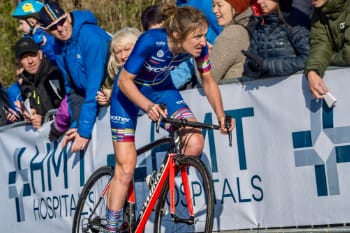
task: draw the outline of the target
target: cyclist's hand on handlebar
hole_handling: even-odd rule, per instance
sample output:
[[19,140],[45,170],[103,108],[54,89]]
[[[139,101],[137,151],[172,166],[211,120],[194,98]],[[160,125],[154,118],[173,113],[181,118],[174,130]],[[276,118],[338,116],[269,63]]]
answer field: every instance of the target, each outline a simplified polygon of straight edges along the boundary
[[161,116],[166,119],[167,113],[166,109],[162,109],[162,108],[159,104],[155,104],[153,105],[147,110],[147,114],[150,119],[155,122],[156,121],[160,118],[160,116]]
[[[218,120],[220,124],[220,130],[221,134],[227,134],[227,133],[232,131],[233,130],[235,126],[235,122],[233,118],[231,117],[227,118],[230,122],[226,122],[226,117],[227,116],[223,116],[219,118],[218,119]],[[229,124],[229,128],[227,127]]]

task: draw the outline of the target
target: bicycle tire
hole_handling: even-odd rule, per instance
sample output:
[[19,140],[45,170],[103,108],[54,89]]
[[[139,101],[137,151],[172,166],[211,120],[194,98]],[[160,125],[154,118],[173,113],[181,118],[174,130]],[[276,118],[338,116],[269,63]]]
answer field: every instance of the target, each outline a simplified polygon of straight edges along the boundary
[[[79,197],[76,209],[73,220],[72,233],[93,233],[104,232],[105,227],[105,223],[107,195],[103,197],[100,195],[112,177],[114,173],[114,169],[109,166],[103,166],[96,170],[89,178],[83,188]],[[95,205],[99,198],[101,198],[101,202],[98,202],[98,206]],[[93,214],[92,212],[95,207],[96,209]],[[96,193],[98,195],[93,195]]]
[[176,207],[176,216],[185,219],[189,218],[185,197],[181,189],[181,175],[179,171],[182,168],[186,168],[190,179],[192,200],[194,207],[195,220],[194,224],[190,224],[177,222],[174,222],[168,210],[169,208],[168,196],[169,188],[169,179],[168,177],[161,191],[155,211],[154,222],[154,233],[173,232],[202,232],[211,233],[213,228],[214,208],[214,190],[211,175],[203,162],[199,157],[187,156],[178,156],[176,159],[176,174],[175,178],[176,184],[176,195],[175,199],[177,204]]

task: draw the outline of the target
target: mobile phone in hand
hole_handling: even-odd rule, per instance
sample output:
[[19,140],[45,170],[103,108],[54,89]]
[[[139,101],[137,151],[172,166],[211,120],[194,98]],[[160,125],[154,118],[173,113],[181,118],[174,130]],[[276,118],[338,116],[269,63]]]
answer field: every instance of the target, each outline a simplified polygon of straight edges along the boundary
[[3,105],[2,108],[5,113],[10,113],[9,108],[5,105]]
[[337,100],[336,99],[330,92],[328,92],[324,94],[323,97],[324,100],[329,108],[331,108],[335,106]]
[[14,113],[14,111],[11,112],[9,107],[5,105],[3,105],[2,108],[6,114],[11,114],[15,116],[18,120],[22,118],[16,113]]

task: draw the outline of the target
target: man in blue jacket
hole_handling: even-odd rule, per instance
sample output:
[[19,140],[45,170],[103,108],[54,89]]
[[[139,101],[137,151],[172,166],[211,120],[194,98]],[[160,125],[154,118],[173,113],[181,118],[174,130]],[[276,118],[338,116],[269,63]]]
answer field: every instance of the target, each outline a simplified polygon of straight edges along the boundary
[[98,111],[98,104],[95,98],[96,94],[107,75],[106,70],[107,60],[109,56],[109,46],[111,37],[108,33],[98,26],[96,17],[89,11],[73,11],[69,13],[64,12],[56,2],[48,2],[40,11],[39,16],[43,29],[55,37],[55,48],[56,60],[58,65],[64,74],[66,90],[68,97],[69,109],[71,117],[71,129],[67,131],[63,144],[64,147],[68,141],[73,140],[71,151],[74,152],[85,149],[91,135]]

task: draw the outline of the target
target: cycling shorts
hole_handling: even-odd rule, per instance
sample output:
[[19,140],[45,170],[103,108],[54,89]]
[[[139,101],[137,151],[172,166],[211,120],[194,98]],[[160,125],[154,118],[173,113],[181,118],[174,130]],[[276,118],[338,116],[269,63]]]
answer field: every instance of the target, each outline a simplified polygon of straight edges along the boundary
[[[112,141],[117,141],[134,142],[135,138],[135,131],[137,123],[137,117],[140,110],[138,106],[133,103],[115,86],[112,93],[111,102],[110,113],[110,117],[112,136]],[[154,103],[158,104],[162,103],[166,104],[167,108],[168,116],[178,119],[183,119],[194,118],[194,115],[184,101],[178,90],[174,89],[165,89],[165,90],[158,86],[147,86],[137,85],[142,94],[144,95]],[[171,128],[167,125],[162,125],[162,127],[171,132]]]

